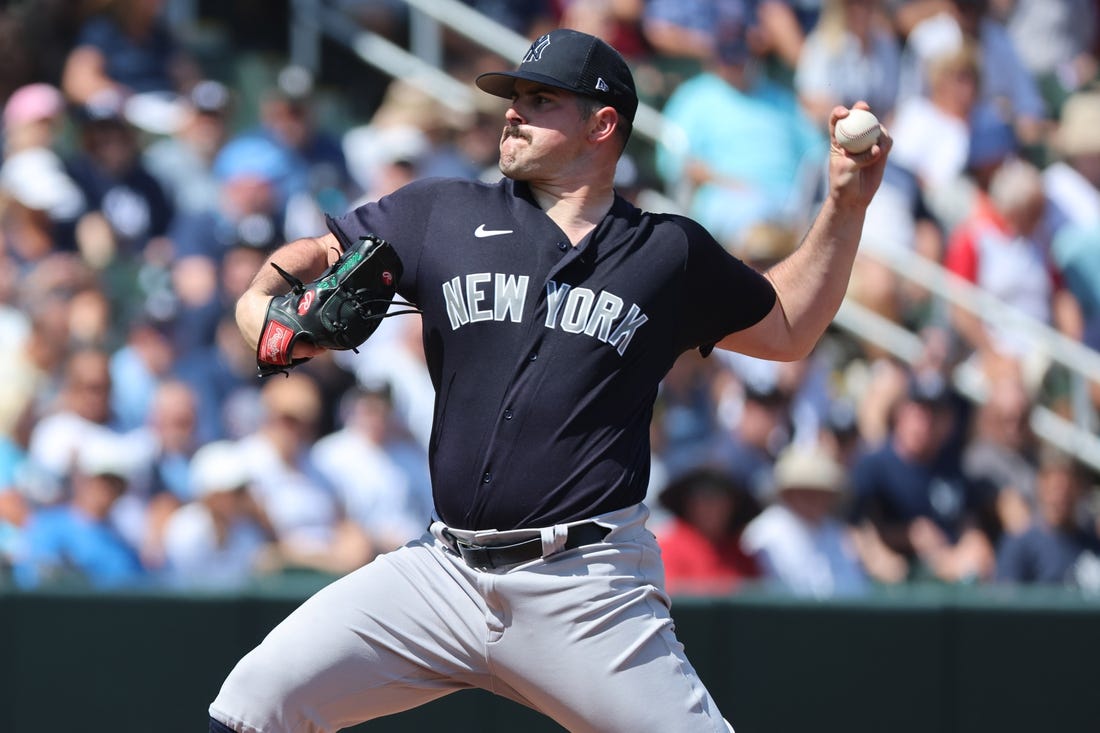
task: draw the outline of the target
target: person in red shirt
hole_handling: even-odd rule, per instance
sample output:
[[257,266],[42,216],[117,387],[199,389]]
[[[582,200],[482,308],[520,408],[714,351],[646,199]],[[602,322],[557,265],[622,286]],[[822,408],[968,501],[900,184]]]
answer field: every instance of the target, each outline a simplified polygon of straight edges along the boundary
[[692,470],[671,481],[657,499],[674,516],[659,532],[658,537],[666,572],[666,589],[671,594],[727,594],[736,590],[744,581],[759,578],[760,570],[755,559],[741,549],[741,532],[745,525],[759,513],[760,507],[750,493],[728,472],[708,467],[700,467]]
[[[1045,204],[1044,191],[1040,172],[1035,166],[1021,159],[1013,159],[1002,163],[992,175],[988,191],[979,195],[969,216],[952,232],[944,260],[946,268],[1039,322],[1056,328],[1070,337],[1078,338],[1082,328],[1079,308],[1050,259],[1043,238],[1042,223]],[[1035,385],[1045,369],[1045,361],[1033,338],[1005,318],[986,320],[960,307],[953,310],[952,321],[954,328],[973,351],[978,363],[988,375],[1005,359],[1021,362],[1030,386]]]

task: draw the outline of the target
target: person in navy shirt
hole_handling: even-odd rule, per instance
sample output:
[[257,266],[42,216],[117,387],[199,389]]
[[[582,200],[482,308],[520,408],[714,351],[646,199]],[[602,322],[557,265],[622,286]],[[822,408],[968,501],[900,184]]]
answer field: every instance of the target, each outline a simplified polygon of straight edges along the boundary
[[1010,583],[1060,585],[1080,588],[1093,593],[1100,588],[1100,541],[1093,526],[1081,520],[1081,503],[1085,487],[1085,475],[1081,466],[1072,457],[1052,449],[1043,451],[1036,484],[1037,512],[1033,524],[1021,533],[1004,536],[998,546],[996,580]]
[[[426,535],[329,585],[300,607],[234,668],[210,708],[212,731],[336,730],[470,687],[487,689],[543,712],[571,731],[730,731],[674,635],[658,546],[645,524],[650,455],[649,428],[658,384],[681,353],[720,347],[770,359],[796,360],[810,353],[844,296],[867,206],[878,186],[891,142],[885,131],[873,151],[854,157],[832,143],[829,193],[800,249],[764,276],[725,252],[704,228],[685,217],[641,211],[616,193],[612,181],[639,103],[630,71],[619,52],[593,36],[562,28],[536,39],[517,70],[484,74],[476,81],[483,91],[509,100],[500,141],[500,183],[447,179],[422,180],[329,221],[329,234],[290,242],[269,259],[306,280],[318,276],[342,249],[370,232],[391,242],[404,266],[398,293],[423,310],[423,343],[436,398],[430,453],[435,511]],[[237,305],[237,322],[248,344],[258,344],[268,302],[286,283],[266,264]],[[299,340],[293,355],[302,359],[320,352]],[[831,124],[849,112],[837,107]]]
[[883,566],[870,555],[870,547],[895,561],[901,559],[908,567],[907,577],[936,579],[951,582],[970,582],[990,579],[994,568],[994,492],[983,482],[973,481],[963,472],[958,448],[960,432],[965,421],[956,413],[952,394],[941,374],[930,372],[911,375],[907,391],[898,399],[891,412],[891,429],[883,443],[864,452],[853,464],[851,478],[853,493],[851,516],[853,523],[870,529],[878,541],[861,545],[865,564],[871,568]]

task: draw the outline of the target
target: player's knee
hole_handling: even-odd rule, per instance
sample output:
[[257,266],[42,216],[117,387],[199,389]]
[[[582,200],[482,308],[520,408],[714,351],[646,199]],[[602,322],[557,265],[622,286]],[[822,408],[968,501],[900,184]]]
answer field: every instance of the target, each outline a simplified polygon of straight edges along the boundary
[[217,719],[211,716],[209,720],[209,733],[235,733],[233,730]]

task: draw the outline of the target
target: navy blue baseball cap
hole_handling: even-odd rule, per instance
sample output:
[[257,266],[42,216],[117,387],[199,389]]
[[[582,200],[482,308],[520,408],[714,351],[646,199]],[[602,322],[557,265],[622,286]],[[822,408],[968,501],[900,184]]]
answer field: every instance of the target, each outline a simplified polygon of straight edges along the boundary
[[516,71],[484,73],[477,77],[476,84],[482,90],[499,97],[511,98],[516,79],[524,79],[594,98],[616,109],[624,117],[632,123],[638,106],[638,99],[632,74],[624,58],[610,45],[597,37],[569,29],[557,29],[540,37],[533,42]]

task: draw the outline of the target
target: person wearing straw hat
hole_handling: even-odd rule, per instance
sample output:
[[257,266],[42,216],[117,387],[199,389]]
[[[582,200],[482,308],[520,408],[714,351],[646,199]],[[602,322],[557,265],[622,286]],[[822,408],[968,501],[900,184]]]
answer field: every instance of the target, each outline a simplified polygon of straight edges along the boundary
[[774,471],[774,501],[746,527],[742,539],[743,548],[756,557],[766,578],[786,590],[799,596],[828,597],[864,593],[868,588],[868,582],[846,526],[836,514],[847,487],[847,477],[844,467],[820,447],[795,443],[785,449],[778,458]]

